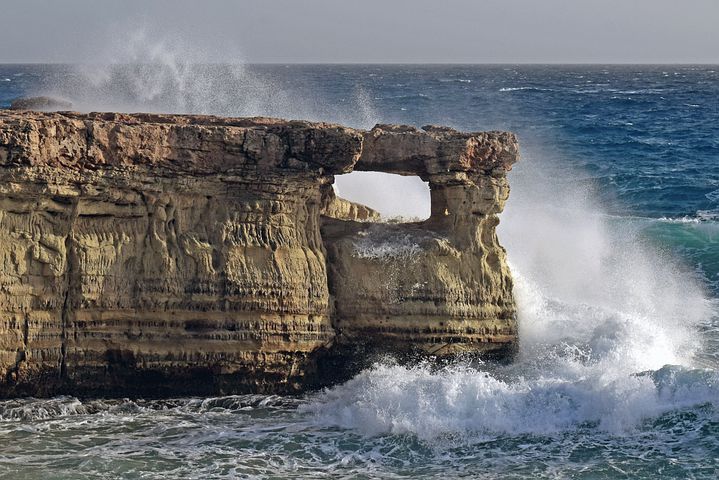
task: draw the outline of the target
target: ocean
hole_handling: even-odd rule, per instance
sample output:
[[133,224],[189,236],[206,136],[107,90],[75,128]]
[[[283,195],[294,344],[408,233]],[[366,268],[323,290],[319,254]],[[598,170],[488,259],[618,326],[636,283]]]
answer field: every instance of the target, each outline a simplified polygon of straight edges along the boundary
[[[0,401],[0,478],[44,479],[275,478],[555,478],[594,479],[719,478],[719,66],[542,65],[193,65],[154,56],[152,62],[103,66],[39,65],[0,65],[0,108],[22,95],[48,94],[68,100],[79,110],[161,111],[241,116],[262,115],[331,121],[368,129],[376,123],[441,124],[464,130],[511,130],[518,134],[523,158],[509,175],[512,191],[497,234],[508,252],[519,310],[520,352],[511,365],[398,365],[388,358],[343,385],[297,398],[255,395],[161,400],[52,398]],[[421,216],[428,211],[428,195],[422,181],[351,175],[337,180],[340,194],[369,203],[387,215]]]

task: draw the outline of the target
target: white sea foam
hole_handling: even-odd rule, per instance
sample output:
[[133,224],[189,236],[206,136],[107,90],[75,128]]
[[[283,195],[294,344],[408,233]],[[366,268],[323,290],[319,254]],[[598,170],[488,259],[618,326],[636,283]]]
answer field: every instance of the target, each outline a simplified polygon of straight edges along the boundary
[[698,210],[696,213],[697,218],[703,221],[714,221],[719,220],[719,210]]
[[705,196],[708,200],[712,201],[719,202],[719,189],[715,190],[706,194]]
[[471,83],[472,81],[471,79],[457,78],[441,78],[440,77],[439,82],[444,83],[454,83],[452,82],[459,83]]
[[662,222],[670,223],[689,224],[697,224],[701,222],[702,218],[691,216],[684,216],[680,217],[660,217],[658,220]]
[[515,363],[482,371],[459,364],[437,371],[421,366],[378,365],[347,383],[319,395],[307,408],[318,423],[352,429],[369,435],[410,433],[430,442],[448,437],[527,433],[547,434],[588,425],[617,434],[637,427],[642,421],[673,409],[719,402],[719,376],[715,370],[695,369],[694,358],[701,345],[695,327],[712,315],[712,307],[690,271],[653,248],[641,235],[639,226],[630,222],[614,222],[597,206],[592,193],[571,180],[576,176],[565,168],[556,171],[550,161],[528,154],[512,175],[512,193],[499,233],[511,261],[520,321],[520,352]]
[[534,87],[528,86],[524,86],[522,87],[503,87],[499,89],[499,92],[504,92],[525,91],[525,90],[532,91],[552,91],[552,89],[546,88]]
[[449,436],[471,437],[501,434],[550,434],[590,424],[601,430],[622,433],[636,427],[641,419],[653,417],[673,409],[717,402],[719,395],[719,377],[715,371],[667,366],[653,373],[634,375],[619,379],[598,379],[597,375],[585,376],[586,368],[579,359],[566,356],[561,359],[563,373],[559,376],[556,370],[538,378],[504,380],[500,376],[457,365],[434,373],[424,366],[406,367],[394,365],[378,365],[364,372],[343,386],[329,391],[314,403],[302,408],[313,413],[321,424],[356,430],[368,435],[391,434],[412,434],[426,441],[442,440]]
[[395,231],[386,232],[371,228],[368,231],[361,233],[354,243],[353,255],[358,258],[393,260],[410,260],[422,251],[414,236],[405,232]]
[[714,211],[702,210],[698,210],[694,216],[668,217],[662,217],[657,220],[668,223],[691,224],[702,224],[706,222],[710,222],[715,221],[719,218],[719,212]]

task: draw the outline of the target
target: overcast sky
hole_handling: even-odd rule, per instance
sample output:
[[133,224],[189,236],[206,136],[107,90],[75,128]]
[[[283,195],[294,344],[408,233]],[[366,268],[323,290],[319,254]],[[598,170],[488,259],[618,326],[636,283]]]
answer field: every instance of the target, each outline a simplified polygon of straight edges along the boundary
[[357,62],[542,63],[546,62],[629,63],[719,63],[719,0],[270,0],[246,1],[234,0],[127,0],[119,1],[87,0],[0,0],[0,62],[99,62],[110,44],[116,45],[142,28],[153,41],[179,41],[203,51],[207,61],[292,62]]

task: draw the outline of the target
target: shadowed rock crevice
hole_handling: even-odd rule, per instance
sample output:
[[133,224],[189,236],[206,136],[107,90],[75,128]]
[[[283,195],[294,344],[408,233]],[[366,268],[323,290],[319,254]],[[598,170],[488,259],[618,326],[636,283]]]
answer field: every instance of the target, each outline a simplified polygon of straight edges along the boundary
[[[511,277],[494,229],[509,191],[505,174],[518,157],[516,139],[509,132],[463,133],[439,127],[378,126],[367,132],[330,124],[262,118],[240,119],[199,116],[98,113],[89,114],[0,111],[0,379],[0,396],[57,394],[159,396],[248,392],[291,393],[339,381],[377,354],[454,356],[459,353],[504,355],[517,341]],[[357,169],[419,176],[431,185],[432,215],[427,221],[396,225],[380,223],[378,212],[335,196],[332,187],[334,176]]]
[[73,234],[74,226],[78,216],[78,211],[79,199],[76,199],[71,202],[71,208],[70,217],[68,220],[68,230],[64,241],[65,269],[66,283],[62,301],[62,307],[60,315],[61,321],[61,327],[60,332],[61,338],[59,368],[59,378],[62,383],[67,376],[67,366],[66,364],[68,337],[71,331],[74,327],[73,320],[74,307],[73,302],[78,296],[78,289],[81,279],[77,256],[73,242]]

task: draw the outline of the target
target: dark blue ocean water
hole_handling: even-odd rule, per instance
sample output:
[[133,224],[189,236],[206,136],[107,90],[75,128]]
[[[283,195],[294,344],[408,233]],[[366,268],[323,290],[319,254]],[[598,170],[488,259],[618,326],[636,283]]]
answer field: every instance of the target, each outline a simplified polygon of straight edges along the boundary
[[21,95],[47,93],[69,100],[80,110],[169,111],[243,116],[264,115],[334,121],[367,128],[375,123],[442,124],[465,130],[510,130],[518,133],[524,158],[511,174],[512,194],[499,231],[515,276],[523,348],[515,365],[477,370],[458,364],[437,372],[427,368],[382,364],[342,386],[301,399],[251,396],[157,402],[127,401],[32,400],[0,403],[0,477],[18,478],[88,478],[197,478],[294,477],[399,478],[436,477],[531,478],[717,478],[719,474],[719,316],[719,66],[244,66],[192,66],[173,64],[97,67],[0,65],[0,108]]

